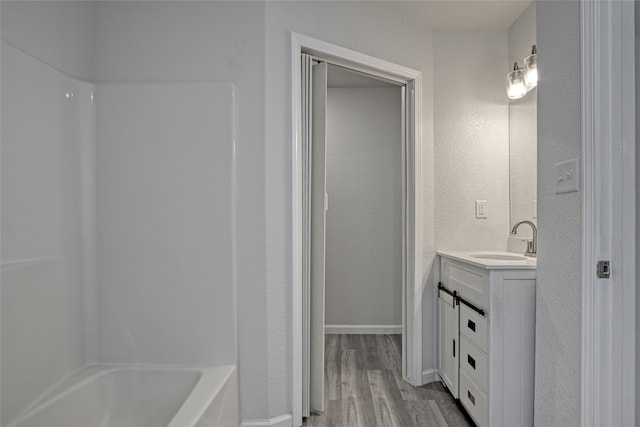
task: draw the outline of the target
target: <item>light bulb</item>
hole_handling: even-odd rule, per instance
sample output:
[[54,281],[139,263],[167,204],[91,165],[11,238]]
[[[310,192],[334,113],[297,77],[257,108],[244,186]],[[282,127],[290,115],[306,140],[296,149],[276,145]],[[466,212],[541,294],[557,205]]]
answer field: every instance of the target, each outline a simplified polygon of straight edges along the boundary
[[523,70],[518,67],[517,63],[514,63],[514,69],[508,74],[507,79],[507,94],[510,99],[518,99],[524,96],[527,92],[527,86],[525,82],[524,74]]
[[532,45],[532,54],[524,59],[524,66],[525,82],[529,89],[530,88],[536,87],[538,79],[537,64],[537,52],[536,45]]

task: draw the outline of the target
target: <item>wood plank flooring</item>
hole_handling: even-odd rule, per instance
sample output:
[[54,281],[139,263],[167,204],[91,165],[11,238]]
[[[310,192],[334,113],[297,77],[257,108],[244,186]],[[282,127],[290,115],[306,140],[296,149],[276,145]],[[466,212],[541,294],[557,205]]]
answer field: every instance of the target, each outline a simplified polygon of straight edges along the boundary
[[414,387],[401,380],[401,335],[326,335],[325,346],[325,411],[321,414],[314,414],[305,421],[303,427],[462,427],[473,426],[448,392],[439,382],[420,387]]

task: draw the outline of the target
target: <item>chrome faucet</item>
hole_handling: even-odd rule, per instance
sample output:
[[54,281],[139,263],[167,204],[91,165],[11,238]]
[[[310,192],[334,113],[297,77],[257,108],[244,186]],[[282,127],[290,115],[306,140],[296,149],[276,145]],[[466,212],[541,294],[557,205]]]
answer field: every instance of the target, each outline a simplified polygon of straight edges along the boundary
[[526,239],[527,247],[526,251],[524,255],[530,257],[536,257],[537,253],[537,229],[534,223],[528,220],[524,220],[515,224],[512,229],[511,232],[512,235],[516,235],[518,227],[522,224],[527,224],[531,226],[533,232],[533,236],[532,240]]

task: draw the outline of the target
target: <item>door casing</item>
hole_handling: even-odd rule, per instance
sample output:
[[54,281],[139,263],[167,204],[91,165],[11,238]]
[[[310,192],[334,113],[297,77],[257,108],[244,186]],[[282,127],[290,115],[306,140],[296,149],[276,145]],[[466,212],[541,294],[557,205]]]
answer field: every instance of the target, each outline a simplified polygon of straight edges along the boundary
[[374,75],[406,85],[405,96],[406,104],[403,131],[403,150],[406,166],[403,170],[404,191],[403,280],[403,378],[413,385],[421,385],[423,381],[422,368],[422,296],[423,292],[422,239],[423,232],[422,145],[422,72],[303,35],[291,32],[292,128],[291,165],[292,195],[291,215],[292,221],[292,368],[292,394],[293,426],[300,426],[302,422],[303,335],[302,268],[303,263],[302,246],[302,187],[302,177],[301,98],[300,58],[302,53],[312,54],[324,61]]

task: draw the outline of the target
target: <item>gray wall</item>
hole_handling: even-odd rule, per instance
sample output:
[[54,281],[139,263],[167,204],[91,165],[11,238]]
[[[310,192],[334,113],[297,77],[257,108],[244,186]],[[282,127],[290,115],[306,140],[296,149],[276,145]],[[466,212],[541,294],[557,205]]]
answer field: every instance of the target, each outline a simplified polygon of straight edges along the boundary
[[538,94],[538,220],[540,225],[537,272],[536,315],[535,424],[539,426],[578,426],[580,422],[580,368],[581,330],[580,307],[581,283],[581,192],[555,195],[555,162],[581,157],[580,123],[580,2],[537,2],[537,19],[538,59],[540,74]]
[[326,301],[326,325],[373,325],[402,326],[402,200],[401,171],[401,93],[399,87],[366,87],[362,88],[328,88],[327,133],[327,191],[329,195],[329,209],[327,213]]

